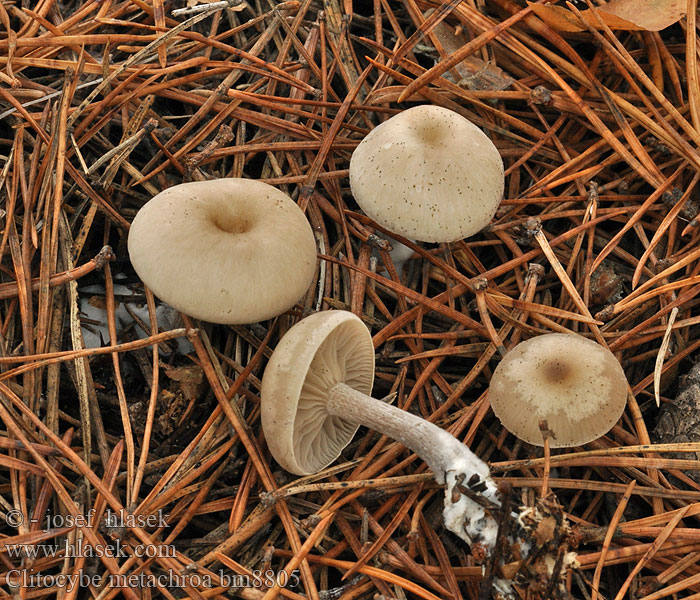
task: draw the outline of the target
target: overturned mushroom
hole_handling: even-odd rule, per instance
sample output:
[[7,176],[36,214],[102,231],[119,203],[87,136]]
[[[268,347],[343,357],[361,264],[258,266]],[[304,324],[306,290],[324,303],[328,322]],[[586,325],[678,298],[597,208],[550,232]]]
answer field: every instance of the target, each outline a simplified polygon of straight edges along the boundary
[[273,317],[289,309],[305,294],[313,280],[316,264],[316,247],[312,230],[302,211],[286,194],[267,184],[255,180],[231,178],[180,184],[164,190],[143,206],[134,219],[129,232],[128,249],[132,265],[142,280],[159,298],[185,314],[211,322],[231,324],[252,323]]
[[[463,472],[471,485],[480,487],[491,501],[497,502],[496,487],[490,478],[488,466],[450,434],[424,419],[366,395],[371,391],[374,374],[374,350],[369,330],[358,317],[348,311],[327,311],[317,313],[305,318],[288,331],[277,346],[264,373],[261,392],[263,429],[270,451],[278,462],[289,471],[299,474],[309,474],[319,471],[336,459],[361,425],[368,426],[400,442],[424,459],[433,472],[438,482],[454,487],[456,478]],[[495,522],[489,522],[482,507],[473,505],[473,523],[467,523],[469,540],[487,538],[492,544],[495,539]],[[458,535],[465,537],[463,529]]]
[[506,429],[521,439],[534,445],[543,446],[543,440],[539,422],[545,420],[553,436],[549,443],[551,448],[581,445],[603,436],[619,419],[626,405],[628,384],[621,366],[613,354],[606,348],[582,336],[563,333],[552,333],[535,337],[520,343],[507,353],[496,368],[490,382],[489,399],[494,412]]
[[[374,350],[370,333],[362,321],[352,313],[344,311],[328,311],[314,314],[302,320],[289,330],[277,345],[263,376],[261,392],[261,420],[268,446],[275,459],[287,470],[302,475],[319,471],[336,459],[361,425],[374,429],[400,442],[425,460],[438,482],[446,484],[443,517],[447,528],[470,544],[479,544],[481,556],[488,556],[494,549],[498,535],[497,515],[501,505],[500,493],[490,475],[488,465],[454,437],[431,422],[367,395],[372,387],[374,371]],[[524,509],[518,514],[506,515],[518,522],[517,531],[506,539],[515,550],[506,557],[525,558],[532,546],[526,539],[542,518],[542,512],[534,509]],[[506,594],[510,585],[507,577],[494,577],[494,586]],[[555,560],[548,567],[552,572]]]

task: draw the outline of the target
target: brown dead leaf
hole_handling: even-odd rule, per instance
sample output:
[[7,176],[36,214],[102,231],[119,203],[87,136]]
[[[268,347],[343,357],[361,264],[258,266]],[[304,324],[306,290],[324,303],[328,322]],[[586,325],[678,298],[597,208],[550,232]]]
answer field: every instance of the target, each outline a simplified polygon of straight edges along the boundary
[[191,402],[197,399],[201,393],[203,388],[204,376],[203,371],[199,366],[192,365],[190,366],[168,367],[165,371],[166,376],[173,381],[177,382],[177,387],[187,401]]
[[163,436],[167,436],[171,435],[180,422],[182,416],[185,412],[188,404],[182,393],[174,393],[166,389],[162,389],[159,394],[158,399],[158,404],[157,427],[156,431]]
[[92,306],[99,309],[106,311],[106,297],[102,296],[93,295],[88,298],[87,302]]
[[553,539],[557,524],[555,518],[551,516],[543,518],[537,526],[535,533],[535,540],[538,547],[541,547]]
[[[495,90],[499,91],[507,89],[513,84],[514,80],[498,67],[482,60],[475,56],[469,56],[455,66],[454,70],[445,74],[448,79],[455,80],[458,85],[473,90]],[[433,29],[433,34],[442,46],[448,56],[454,54],[458,49],[467,44],[469,40],[461,28],[456,28],[444,21],[440,21]],[[434,8],[423,13],[426,18],[433,14]]]
[[675,23],[686,14],[687,4],[686,0],[612,0],[604,6],[605,12],[624,21],[635,24],[638,28],[650,31],[659,31]]
[[[667,27],[678,21],[686,13],[686,0],[612,0],[596,9],[596,15],[589,9],[581,11],[581,15],[586,22],[593,27],[600,28],[598,19],[614,30],[637,30],[658,31]],[[580,32],[586,29],[574,12],[560,5],[546,5],[529,3],[532,7],[534,13],[552,28],[564,32]]]
[[536,4],[532,2],[528,2],[535,14],[554,30],[565,32],[579,32],[585,29],[580,22],[575,13],[562,6]]

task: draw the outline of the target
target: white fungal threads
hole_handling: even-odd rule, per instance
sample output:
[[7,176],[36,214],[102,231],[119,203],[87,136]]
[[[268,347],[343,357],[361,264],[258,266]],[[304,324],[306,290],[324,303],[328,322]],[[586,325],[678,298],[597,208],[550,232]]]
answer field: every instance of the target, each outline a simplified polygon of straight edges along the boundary
[[471,545],[477,540],[489,548],[495,547],[498,528],[495,520],[486,514],[485,509],[477,503],[458,490],[460,486],[465,486],[474,474],[479,474],[481,483],[485,486],[485,490],[479,493],[496,506],[500,505],[500,501],[497,496],[495,484],[490,478],[488,466],[467,448],[463,446],[468,452],[448,465],[445,475],[446,488],[443,515],[445,527]]
[[291,328],[279,342],[264,373],[261,392],[261,418],[269,449],[278,462],[288,470],[298,474],[308,474],[319,471],[335,460],[361,424],[367,426],[400,442],[423,459],[434,474],[436,481],[447,484],[444,517],[448,529],[469,543],[480,542],[485,548],[492,548],[496,540],[497,522],[478,504],[462,491],[483,497],[493,507],[500,505],[496,486],[491,478],[488,465],[451,434],[425,419],[367,395],[371,389],[374,372],[374,349],[369,331],[358,317],[348,311],[327,311],[310,315]]
[[[335,460],[361,424],[398,441],[424,460],[433,473],[437,482],[445,485],[443,517],[447,529],[469,544],[481,561],[493,558],[503,568],[502,553],[497,558],[493,551],[497,543],[509,560],[518,562],[528,558],[534,533],[542,522],[557,523],[563,537],[568,529],[555,503],[539,500],[535,507],[500,515],[513,525],[500,539],[497,517],[505,511],[497,486],[491,477],[488,465],[451,434],[421,417],[369,396],[374,374],[374,349],[368,329],[355,314],[345,311],[326,311],[306,317],[289,330],[279,342],[264,373],[261,390],[261,419],[268,446],[275,459],[288,470],[303,475],[319,471]],[[543,567],[553,574],[560,547],[558,542],[542,553],[540,547],[531,567],[527,561],[523,569],[532,571],[527,577],[541,578]],[[505,598],[512,598],[511,579],[494,575],[491,584]],[[569,560],[556,575],[561,581]]]

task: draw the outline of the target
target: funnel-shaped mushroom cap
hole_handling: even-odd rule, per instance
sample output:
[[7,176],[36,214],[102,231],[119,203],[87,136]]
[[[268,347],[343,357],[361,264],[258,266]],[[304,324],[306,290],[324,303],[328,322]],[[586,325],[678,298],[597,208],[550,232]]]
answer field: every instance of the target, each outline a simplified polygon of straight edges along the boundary
[[376,222],[390,230],[406,237],[428,242],[448,242],[474,235],[488,224],[498,208],[504,189],[504,171],[501,157],[492,142],[479,128],[456,112],[438,106],[422,105],[405,110],[373,129],[356,148],[350,161],[350,183],[353,195],[362,209]]
[[325,311],[308,316],[290,329],[279,342],[265,370],[261,391],[261,417],[264,434],[273,457],[286,470],[301,475],[315,473],[335,460],[357,431],[358,426],[326,412],[326,404],[330,389],[337,383],[343,383],[363,394],[369,394],[372,388],[374,373],[374,349],[369,330],[358,317],[346,311]]
[[233,178],[180,184],[164,190],[143,206],[134,219],[129,232],[128,247],[131,263],[141,279],[158,297],[183,313],[211,322],[232,324],[251,323],[274,317],[291,308],[307,291],[313,280],[316,264],[316,246],[312,230],[303,212],[286,194],[267,184],[254,180]]
[[553,333],[539,336],[520,343],[507,353],[495,370],[490,383],[489,398],[494,412],[508,430],[519,438],[534,445],[543,446],[543,437],[538,425],[541,420],[546,420],[555,438],[550,440],[550,447],[565,447],[581,445],[598,438],[608,432],[620,417],[626,404],[628,384],[620,364],[609,350],[586,338],[572,334]]

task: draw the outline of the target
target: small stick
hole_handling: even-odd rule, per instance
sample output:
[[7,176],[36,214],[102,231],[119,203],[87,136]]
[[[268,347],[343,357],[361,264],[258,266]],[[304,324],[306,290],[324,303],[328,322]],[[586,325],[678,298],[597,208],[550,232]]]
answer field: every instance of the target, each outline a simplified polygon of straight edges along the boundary
[[605,538],[598,563],[594,572],[591,594],[591,600],[597,600],[599,594],[598,590],[603,566],[604,566],[607,552],[610,546],[613,536],[626,508],[636,484],[636,480],[631,480],[626,489],[614,514],[610,522]]
[[541,490],[539,495],[543,498],[547,496],[549,492],[549,484],[548,486],[551,465],[550,460],[550,438],[556,438],[553,431],[549,429],[547,420],[545,418],[539,422],[539,427],[542,434],[544,444],[544,472]]
[[242,1],[240,0],[223,0],[221,1],[176,9],[172,10],[171,13],[173,16],[177,16],[197,14],[208,11],[214,12],[216,10],[228,8],[238,10],[243,10]]

